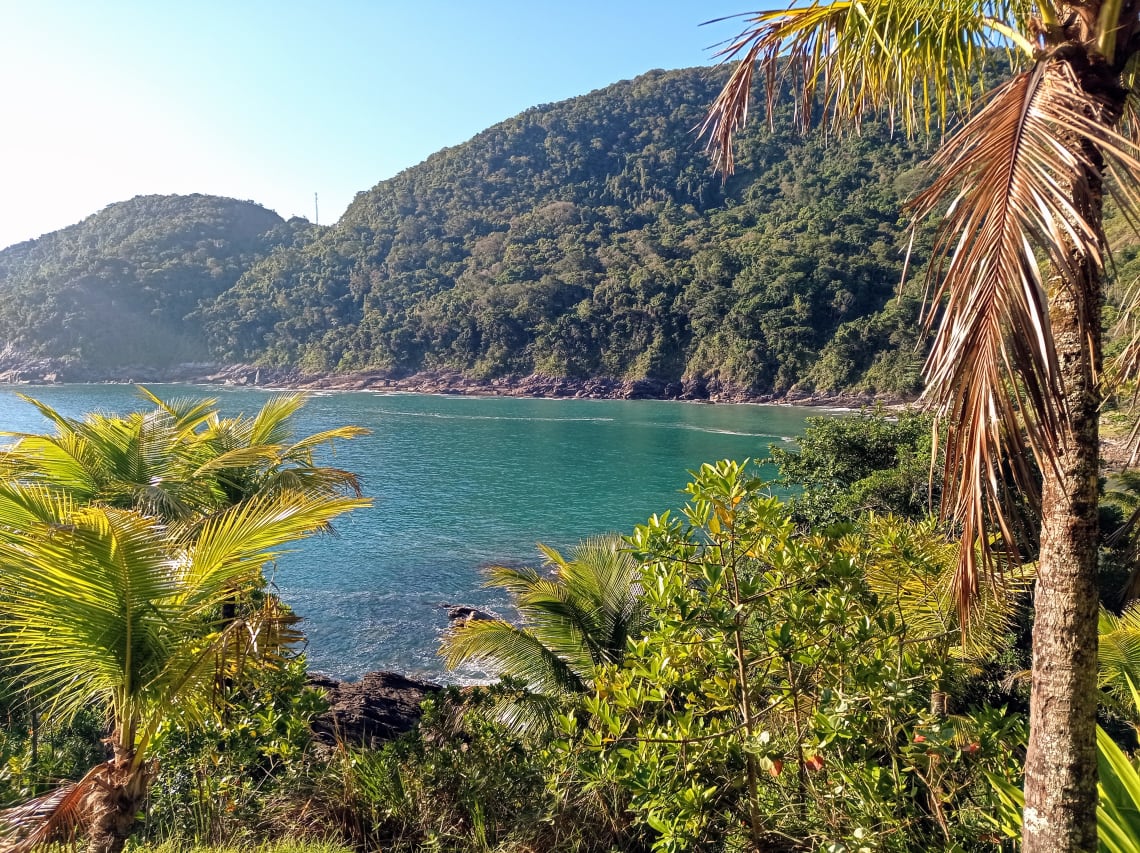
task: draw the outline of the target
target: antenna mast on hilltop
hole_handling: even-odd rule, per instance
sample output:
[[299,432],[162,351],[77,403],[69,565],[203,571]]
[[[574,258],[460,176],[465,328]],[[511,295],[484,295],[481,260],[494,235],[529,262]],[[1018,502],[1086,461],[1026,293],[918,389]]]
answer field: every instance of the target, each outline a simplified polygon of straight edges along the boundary
[[314,196],[314,224],[319,226],[319,212],[318,195],[315,191]]

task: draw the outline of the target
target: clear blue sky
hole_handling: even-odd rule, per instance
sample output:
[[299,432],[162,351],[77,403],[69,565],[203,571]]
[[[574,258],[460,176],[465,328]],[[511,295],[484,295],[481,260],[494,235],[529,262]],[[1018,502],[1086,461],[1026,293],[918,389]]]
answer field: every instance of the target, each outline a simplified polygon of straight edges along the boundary
[[0,137],[0,248],[71,224],[111,203],[139,194],[201,192],[254,200],[284,215],[314,216],[313,193],[319,193],[321,223],[338,219],[354,194],[530,106],[565,99],[656,68],[676,68],[712,62],[709,46],[735,35],[740,22],[698,26],[707,20],[748,10],[750,5],[716,0],[572,0],[565,2],[498,0],[230,0],[222,2],[0,0],[0,79],[5,80]]

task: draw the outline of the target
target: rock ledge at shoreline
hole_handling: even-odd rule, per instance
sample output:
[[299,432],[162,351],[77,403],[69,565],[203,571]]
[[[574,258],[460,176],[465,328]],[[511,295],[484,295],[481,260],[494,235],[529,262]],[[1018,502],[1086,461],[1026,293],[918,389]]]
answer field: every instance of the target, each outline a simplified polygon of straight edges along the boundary
[[376,748],[381,744],[415,728],[421,716],[420,703],[444,688],[440,685],[387,671],[368,672],[358,681],[343,681],[318,673],[309,673],[307,686],[323,690],[330,707],[313,721],[312,728],[315,739],[329,746],[335,746],[341,743],[359,747]]
[[891,405],[905,403],[904,399],[870,394],[842,395],[792,391],[782,394],[761,393],[714,379],[702,378],[673,382],[651,379],[623,380],[610,377],[555,377],[538,374],[479,379],[454,371],[427,371],[409,374],[385,370],[307,374],[295,368],[189,363],[165,367],[137,365],[111,369],[95,369],[61,361],[24,355],[9,348],[0,351],[0,384],[23,385],[45,385],[65,383],[109,383],[113,384],[186,383],[307,390],[332,390],[545,398],[610,399],[646,399],[730,403],[758,403],[859,408],[879,402]]

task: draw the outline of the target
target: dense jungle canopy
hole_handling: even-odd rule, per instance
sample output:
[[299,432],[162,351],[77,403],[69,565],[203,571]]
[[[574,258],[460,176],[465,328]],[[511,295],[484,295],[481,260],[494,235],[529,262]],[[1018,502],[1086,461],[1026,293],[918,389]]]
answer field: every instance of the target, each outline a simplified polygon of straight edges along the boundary
[[512,374],[682,381],[697,391],[730,387],[777,395],[792,390],[913,393],[919,384],[918,311],[922,281],[916,274],[897,300],[907,241],[903,203],[924,181],[919,164],[929,152],[873,123],[838,141],[796,132],[791,121],[752,122],[741,137],[736,172],[726,183],[713,170],[694,129],[726,77],[724,68],[653,72],[564,102],[535,107],[360,193],[340,221],[330,228],[282,218],[256,204],[206,196],[139,197],[109,207],[76,225],[0,251],[0,341],[30,354],[68,359],[89,367],[205,361],[294,365],[312,371],[451,369],[482,379]]

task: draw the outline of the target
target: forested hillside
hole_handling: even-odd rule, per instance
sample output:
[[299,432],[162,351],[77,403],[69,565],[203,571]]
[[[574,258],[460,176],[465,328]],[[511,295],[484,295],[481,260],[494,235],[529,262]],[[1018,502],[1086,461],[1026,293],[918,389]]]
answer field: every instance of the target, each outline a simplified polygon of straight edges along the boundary
[[310,225],[302,220],[286,223],[276,214],[253,203],[202,195],[182,196],[142,196],[110,206],[75,225],[11,247],[0,253],[0,342],[32,354],[80,362],[87,367],[113,367],[133,364],[162,365],[212,358],[198,322],[190,314],[231,287],[252,264],[278,246],[290,243]]
[[918,377],[916,298],[894,300],[904,261],[901,202],[920,182],[921,151],[874,125],[825,149],[818,135],[800,136],[783,120],[774,131],[756,121],[743,136],[737,172],[726,184],[714,173],[694,131],[723,80],[722,68],[651,73],[562,103],[535,107],[360,194],[334,228],[317,228],[299,219],[288,223],[254,204],[201,196],[137,198],[111,207],[75,226],[0,252],[0,340],[35,353],[78,358],[90,366],[201,360],[299,366],[312,371],[451,369],[479,378],[537,373],[554,376],[685,381],[691,394],[730,386],[757,393],[815,390],[913,391]]
[[297,363],[313,370],[453,368],[484,378],[508,373],[690,380],[690,386],[732,384],[765,393],[793,388],[912,391],[917,375],[914,300],[893,301],[904,260],[899,200],[915,187],[915,151],[875,126],[824,151],[819,139],[755,124],[744,136],[737,174],[723,187],[693,131],[724,78],[719,68],[652,73],[559,104],[536,107],[359,195],[340,222],[306,246],[279,251],[256,265],[203,313],[212,345],[223,359]]

